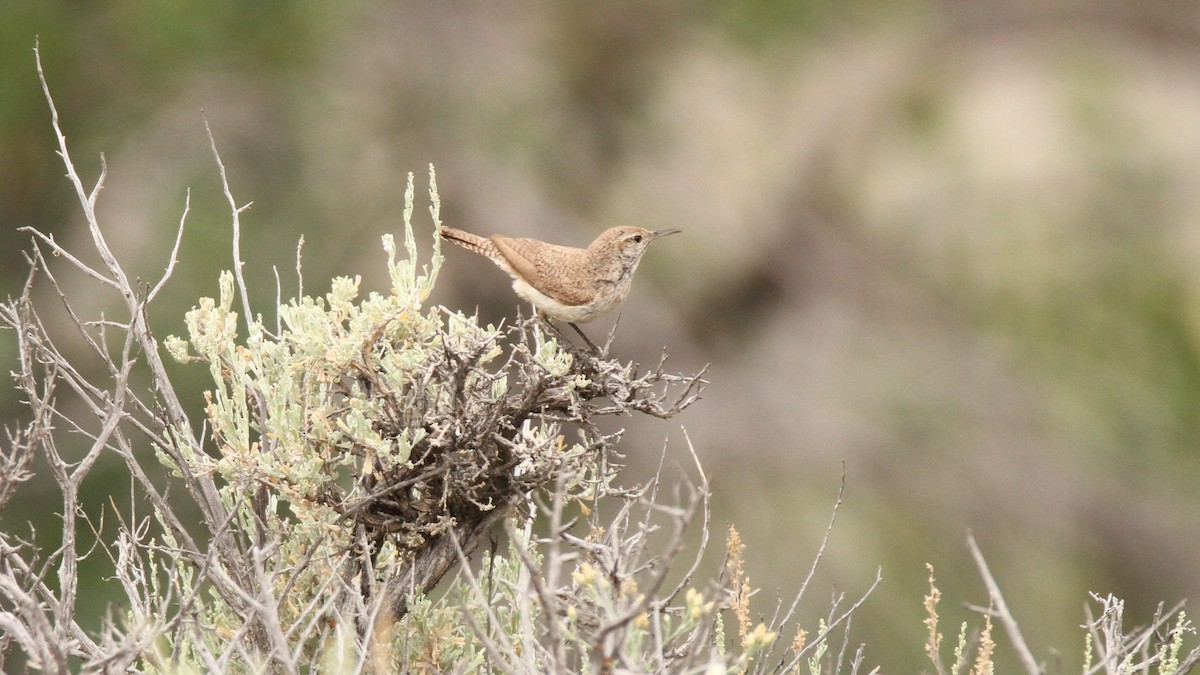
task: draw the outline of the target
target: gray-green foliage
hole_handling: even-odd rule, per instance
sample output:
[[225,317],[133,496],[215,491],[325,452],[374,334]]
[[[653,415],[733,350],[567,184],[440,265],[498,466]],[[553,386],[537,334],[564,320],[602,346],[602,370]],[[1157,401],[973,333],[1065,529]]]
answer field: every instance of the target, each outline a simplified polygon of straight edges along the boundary
[[[188,338],[168,337],[164,346],[177,361],[206,363],[213,385],[206,393],[207,438],[203,448],[179,448],[190,472],[215,476],[231,526],[216,536],[232,538],[240,549],[259,551],[253,565],[280,602],[271,614],[297,653],[320,654],[328,643],[344,643],[346,625],[366,636],[397,619],[404,620],[405,657],[434,662],[438,653],[473,661],[477,658],[459,620],[447,624],[446,607],[432,605],[423,595],[474,546],[488,526],[539,489],[554,488],[559,500],[597,499],[609,493],[617,466],[606,462],[614,439],[595,428],[594,416],[636,410],[668,418],[694,401],[699,378],[680,378],[655,371],[639,376],[635,368],[562,346],[535,321],[520,321],[507,330],[479,326],[472,317],[425,304],[442,260],[436,247],[431,265],[419,269],[412,228],[413,182],[410,175],[406,199],[404,239],[408,257],[399,261],[391,235],[383,239],[392,289],[360,298],[358,279],[336,278],[324,298],[300,297],[277,308],[279,320],[273,332],[258,315],[240,332],[235,274],[221,274],[218,298],[203,298],[186,316]],[[248,628],[245,601],[217,593],[193,595],[198,622],[214,629],[192,635],[216,654],[226,636]],[[684,384],[675,402],[666,405],[662,385]],[[438,201],[431,171],[431,216],[438,226]],[[567,441],[566,423],[577,426],[577,441]],[[168,453],[159,453],[163,461],[178,471]]]
[[[693,516],[706,510],[707,485],[676,484],[677,506],[662,503],[659,483],[620,488],[615,434],[601,431],[598,418],[635,412],[669,419],[697,400],[703,379],[667,374],[565,346],[536,318],[488,328],[460,313],[425,305],[441,262],[436,243],[431,264],[419,266],[412,224],[414,193],[411,175],[405,203],[404,258],[384,239],[391,289],[361,297],[358,280],[336,279],[322,298],[301,297],[273,307],[274,327],[253,311],[239,267],[219,276],[217,298],[202,298],[185,318],[187,336],[158,341],[149,328],[146,310],[175,268],[177,249],[153,288],[137,289],[107,243],[94,206],[105,176],[87,191],[72,162],[46,87],[61,153],[102,265],[94,267],[36,230],[29,279],[21,295],[0,306],[0,317],[19,339],[17,381],[32,413],[5,448],[0,508],[13,498],[35,455],[44,456],[63,501],[62,543],[49,553],[0,531],[0,662],[60,673],[73,669],[187,672],[386,672],[411,669],[594,670],[614,661],[649,671],[683,659],[694,664],[726,661],[716,608],[721,584],[703,583],[710,600],[688,585],[699,558],[672,591],[665,582]],[[95,527],[96,547],[80,539],[79,487],[101,456],[123,461],[137,506],[117,509],[115,538]],[[122,596],[98,634],[84,629],[75,616],[81,558],[99,553],[112,563],[111,584]],[[62,350],[34,306],[33,289],[40,281],[58,293],[75,332],[98,362],[100,375],[90,375]],[[82,312],[60,286],[43,247],[120,299],[126,321]],[[164,350],[187,367],[206,366],[210,377],[202,421],[191,421],[161,357]],[[464,565],[495,524],[507,525],[509,545],[484,557],[482,578]],[[55,423],[92,443],[82,457],[64,458]],[[236,256],[240,214],[227,184]],[[656,549],[653,534],[664,526],[672,532],[663,549]],[[438,227],[438,202],[431,172],[431,217]],[[531,535],[535,519],[550,530],[544,538]],[[59,405],[63,391],[78,405]]]

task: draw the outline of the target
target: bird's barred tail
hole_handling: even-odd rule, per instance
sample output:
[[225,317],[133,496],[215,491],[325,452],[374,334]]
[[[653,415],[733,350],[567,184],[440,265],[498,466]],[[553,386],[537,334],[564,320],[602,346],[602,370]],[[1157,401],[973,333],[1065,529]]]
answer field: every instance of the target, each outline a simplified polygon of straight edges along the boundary
[[494,243],[483,237],[451,227],[441,227],[440,232],[442,238],[466,249],[489,258],[495,258],[498,254]]

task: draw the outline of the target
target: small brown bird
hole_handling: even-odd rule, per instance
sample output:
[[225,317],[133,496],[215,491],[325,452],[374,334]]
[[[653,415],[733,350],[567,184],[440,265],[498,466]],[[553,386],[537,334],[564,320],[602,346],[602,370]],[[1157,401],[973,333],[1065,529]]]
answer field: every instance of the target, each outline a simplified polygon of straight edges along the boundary
[[595,348],[576,324],[588,322],[620,305],[629,293],[633,274],[650,243],[660,237],[680,232],[678,229],[651,230],[627,226],[608,229],[585,249],[555,245],[529,238],[513,238],[497,235],[486,238],[445,226],[439,231],[444,239],[490,259],[513,279],[513,290],[543,314],[568,323]]

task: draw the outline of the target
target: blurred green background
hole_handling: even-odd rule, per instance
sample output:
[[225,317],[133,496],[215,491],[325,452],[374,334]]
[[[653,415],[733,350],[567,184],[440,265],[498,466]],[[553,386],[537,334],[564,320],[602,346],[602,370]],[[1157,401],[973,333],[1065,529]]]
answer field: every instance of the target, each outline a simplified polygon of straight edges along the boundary
[[[31,51],[36,36],[74,157],[86,181],[95,180],[102,151],[110,169],[99,215],[130,276],[156,280],[165,265],[189,186],[192,204],[179,269],[151,313],[160,336],[183,332],[182,315],[231,263],[229,217],[202,122],[207,115],[239,202],[255,202],[243,219],[247,282],[262,302],[273,301],[278,267],[285,298],[295,293],[296,240],[304,235],[305,292],[324,293],[330,276],[362,274],[368,290],[386,287],[380,235],[399,228],[405,174],[436,163],[445,223],[484,234],[496,232],[579,245],[615,223],[686,231],[651,248],[623,314],[613,352],[649,364],[666,344],[679,371],[713,364],[705,400],[672,423],[624,419],[631,481],[653,470],[668,435],[668,465],[689,463],[678,422],[685,426],[713,483],[715,540],[730,522],[741,530],[761,612],[795,592],[820,541],[844,466],[848,490],[823,568],[801,608],[814,626],[833,589],[857,596],[882,564],[884,583],[855,618],[850,641],[867,643],[867,661],[901,673],[922,668],[924,563],[933,563],[941,583],[946,639],[986,596],[963,543],[973,529],[1038,659],[1076,669],[1083,650],[1083,606],[1089,591],[1124,596],[1131,622],[1146,623],[1157,603],[1200,598],[1200,10],[1189,3],[924,1],[495,3],[382,2],[48,2],[0,4],[0,295],[19,292],[31,225],[78,251],[90,246],[58,158]],[[433,301],[499,321],[518,305],[502,272],[465,252],[451,250]],[[54,541],[55,501],[34,481],[2,521],[4,528]],[[99,468],[87,483],[91,513],[130,490],[119,469]],[[62,282],[82,306],[120,316],[120,306],[64,267]],[[98,623],[109,597],[99,590],[85,595],[91,624]],[[24,414],[14,391],[0,393],[0,420]],[[2,332],[0,355],[13,364],[13,335]],[[200,378],[203,369],[175,366],[181,378]],[[1002,648],[1001,673],[1017,665]],[[611,316],[588,330],[604,336]]]

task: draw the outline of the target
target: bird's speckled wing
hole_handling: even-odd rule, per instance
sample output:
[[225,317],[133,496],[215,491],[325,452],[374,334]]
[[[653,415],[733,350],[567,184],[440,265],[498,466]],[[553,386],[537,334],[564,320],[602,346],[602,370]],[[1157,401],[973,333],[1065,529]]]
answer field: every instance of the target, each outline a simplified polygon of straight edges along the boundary
[[521,275],[531,286],[567,305],[582,305],[591,301],[595,292],[580,278],[580,267],[586,254],[585,250],[548,244],[534,239],[504,237],[495,234],[491,240],[517,273]]

